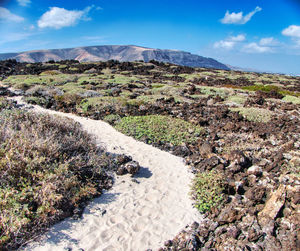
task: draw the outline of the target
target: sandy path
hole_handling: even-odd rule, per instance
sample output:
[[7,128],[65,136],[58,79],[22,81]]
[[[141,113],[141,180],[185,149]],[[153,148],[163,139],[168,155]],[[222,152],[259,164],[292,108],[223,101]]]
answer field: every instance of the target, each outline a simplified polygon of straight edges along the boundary
[[[91,202],[84,211],[83,218],[79,220],[67,219],[53,226],[48,233],[44,235],[41,242],[31,244],[25,250],[69,250],[97,250],[114,250],[118,251],[125,250],[145,250],[149,248],[155,250],[162,246],[164,241],[173,237],[188,224],[200,219],[200,215],[192,206],[192,202],[188,196],[190,180],[192,176],[183,162],[182,158],[177,157],[146,144],[137,141],[120,133],[106,123],[69,114],[48,110],[34,105],[33,111],[69,117],[82,124],[83,128],[91,134],[96,136],[98,144],[105,147],[111,153],[123,153],[131,156],[135,160],[139,162],[142,168],[136,178],[140,183],[133,182],[129,176],[116,177],[116,181],[112,189],[106,192],[100,197]],[[103,215],[103,210],[107,211]]]

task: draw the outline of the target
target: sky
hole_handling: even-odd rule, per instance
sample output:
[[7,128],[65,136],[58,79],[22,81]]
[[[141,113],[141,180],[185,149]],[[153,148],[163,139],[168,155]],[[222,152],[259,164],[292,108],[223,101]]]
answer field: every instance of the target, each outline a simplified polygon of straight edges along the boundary
[[39,49],[67,48],[94,45],[135,45],[153,48],[182,50],[203,56],[213,58],[223,63],[234,66],[266,71],[300,75],[300,0],[165,0],[129,0],[125,1],[117,0],[0,0],[0,53],[17,52]]

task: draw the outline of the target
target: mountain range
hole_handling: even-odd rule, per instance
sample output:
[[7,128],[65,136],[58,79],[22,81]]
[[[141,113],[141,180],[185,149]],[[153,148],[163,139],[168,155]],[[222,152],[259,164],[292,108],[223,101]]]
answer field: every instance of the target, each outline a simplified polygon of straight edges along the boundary
[[37,50],[28,51],[16,53],[0,53],[0,60],[11,59],[15,59],[20,62],[26,62],[30,63],[41,62],[46,62],[52,60],[56,61],[73,59],[82,62],[89,62],[113,60],[124,61],[131,61],[142,60],[146,62],[153,60],[164,62],[167,62],[179,65],[195,67],[215,68],[216,69],[231,70],[227,65],[221,63],[214,59],[200,56],[183,51],[176,50],[156,49],[149,48],[132,45],[103,45],[101,46],[91,46],[71,48],[59,49]]

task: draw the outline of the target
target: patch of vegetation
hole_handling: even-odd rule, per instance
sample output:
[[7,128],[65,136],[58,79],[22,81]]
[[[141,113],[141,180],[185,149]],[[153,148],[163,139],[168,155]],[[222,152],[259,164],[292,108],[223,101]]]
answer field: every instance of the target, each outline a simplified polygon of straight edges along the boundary
[[273,85],[250,85],[252,86],[247,86],[241,87],[242,89],[252,91],[259,91],[268,92],[275,91],[277,92],[281,89],[277,86]]
[[28,103],[30,104],[43,106],[46,105],[47,101],[46,102],[45,98],[41,97],[29,96],[30,97],[25,97],[24,100]]
[[202,94],[203,93],[204,95],[208,95],[217,96],[217,95],[221,97],[225,97],[229,95],[232,91],[232,90],[226,88],[222,88],[212,87],[201,86],[200,89]]
[[69,70],[72,71],[77,71],[80,70],[76,67],[70,67]]
[[199,211],[200,213],[204,213],[209,211],[213,208],[218,208],[223,204],[225,198],[223,193],[224,189],[224,178],[222,174],[216,171],[212,170],[213,171],[207,171],[203,173],[198,173],[195,177],[192,184],[192,188],[191,195],[195,202],[195,206]]
[[59,65],[59,69],[64,69],[68,67],[67,65]]
[[110,76],[112,77],[106,81],[109,83],[124,84],[128,84],[137,80],[139,80],[135,77],[125,76],[126,75],[119,74],[115,74]]
[[120,122],[121,117],[117,114],[112,114],[105,116],[103,119],[104,121],[108,123],[113,125],[117,123],[119,120]]
[[273,112],[267,109],[250,107],[251,108],[239,107],[237,108],[232,108],[229,110],[239,112],[241,115],[249,121],[266,123],[270,121],[273,114]]
[[288,95],[286,96],[281,100],[288,102],[290,102],[294,104],[300,104],[300,97],[297,97]]
[[69,94],[77,94],[82,93],[86,91],[85,87],[80,84],[81,83],[75,82],[70,82],[68,83],[67,83],[59,87],[63,90],[63,91]]
[[239,95],[235,95],[233,96],[229,96],[226,101],[229,102],[233,102],[237,104],[242,105],[244,104],[247,98],[243,96]]
[[71,215],[74,209],[84,201],[100,194],[108,178],[106,171],[111,164],[109,158],[97,148],[94,139],[82,130],[80,125],[69,119],[52,117],[48,115],[40,115],[9,108],[9,102],[1,100],[0,105],[1,109],[0,116],[0,217],[0,249],[14,249],[52,223],[60,219]]
[[168,143],[172,144],[176,146],[185,143],[192,143],[196,141],[198,137],[202,134],[203,130],[200,126],[197,126],[193,124],[180,119],[173,118],[169,116],[155,115],[151,115],[147,116],[134,116],[124,117],[116,124],[116,128],[121,132],[125,134],[133,137],[139,140],[145,140],[149,143],[162,144]]
[[260,91],[269,93],[269,92],[273,91],[279,93],[283,95],[289,95],[293,96],[300,97],[300,93],[299,92],[295,92],[284,90],[277,85],[253,85],[251,86],[247,86],[241,87],[242,89],[252,91]]
[[10,76],[4,80],[3,79],[3,83],[13,87],[17,89],[24,89],[24,85],[27,88],[31,87],[35,85],[43,85],[52,86],[63,85],[69,82],[74,82],[78,78],[76,75],[66,74],[60,74],[56,75],[43,75],[39,76],[35,75],[24,75]]
[[57,75],[61,74],[61,72],[56,70],[49,70],[45,71],[44,70],[41,74],[40,72],[40,76],[49,75]]

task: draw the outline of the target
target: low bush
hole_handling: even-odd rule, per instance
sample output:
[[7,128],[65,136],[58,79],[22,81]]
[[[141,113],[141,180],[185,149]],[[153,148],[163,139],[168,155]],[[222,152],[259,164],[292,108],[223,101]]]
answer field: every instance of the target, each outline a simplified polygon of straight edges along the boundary
[[49,70],[45,71],[44,70],[41,74],[40,72],[40,76],[51,75],[57,75],[61,74],[61,72],[56,70]]
[[139,140],[145,140],[149,143],[162,144],[166,143],[170,143],[174,145],[179,145],[183,143],[191,143],[196,141],[201,134],[203,130],[202,128],[193,124],[180,119],[173,118],[169,116],[155,115],[151,115],[147,116],[132,116],[124,117],[116,124],[116,128],[123,133],[134,137]]
[[231,108],[232,111],[234,111],[238,112],[249,121],[257,122],[266,123],[270,121],[273,114],[273,112],[269,110],[261,108],[256,108],[252,107],[248,108],[242,107],[238,107],[240,108]]
[[199,211],[200,213],[204,213],[209,211],[213,208],[219,208],[224,201],[225,197],[223,193],[224,189],[224,178],[222,174],[217,172],[213,170],[214,171],[207,171],[203,173],[198,173],[195,177],[192,184],[192,188],[191,195],[195,202],[195,206]]
[[120,121],[121,117],[117,114],[112,114],[105,116],[103,119],[104,121],[110,124],[114,124],[113,125],[119,121]]
[[300,93],[295,91],[294,92],[292,91],[285,90],[279,87],[280,86],[270,85],[252,85],[250,86],[245,86],[240,89],[242,89],[252,91],[260,91],[269,93],[272,92],[276,92],[284,96],[287,95],[299,97],[300,95]]
[[281,100],[288,102],[290,102],[297,105],[298,104],[300,104],[300,97],[296,97],[288,95],[286,96]]
[[268,92],[275,91],[277,92],[281,89],[277,86],[271,85],[253,85],[249,86],[245,86],[240,89],[242,89],[252,91],[259,91]]
[[2,100],[0,104],[0,147],[0,250],[14,249],[39,232],[48,225],[72,214],[74,209],[84,201],[100,194],[102,189],[107,187],[111,182],[106,170],[113,165],[112,160],[101,150],[97,148],[93,138],[83,131],[80,125],[69,119],[35,114],[9,108],[8,101]]

